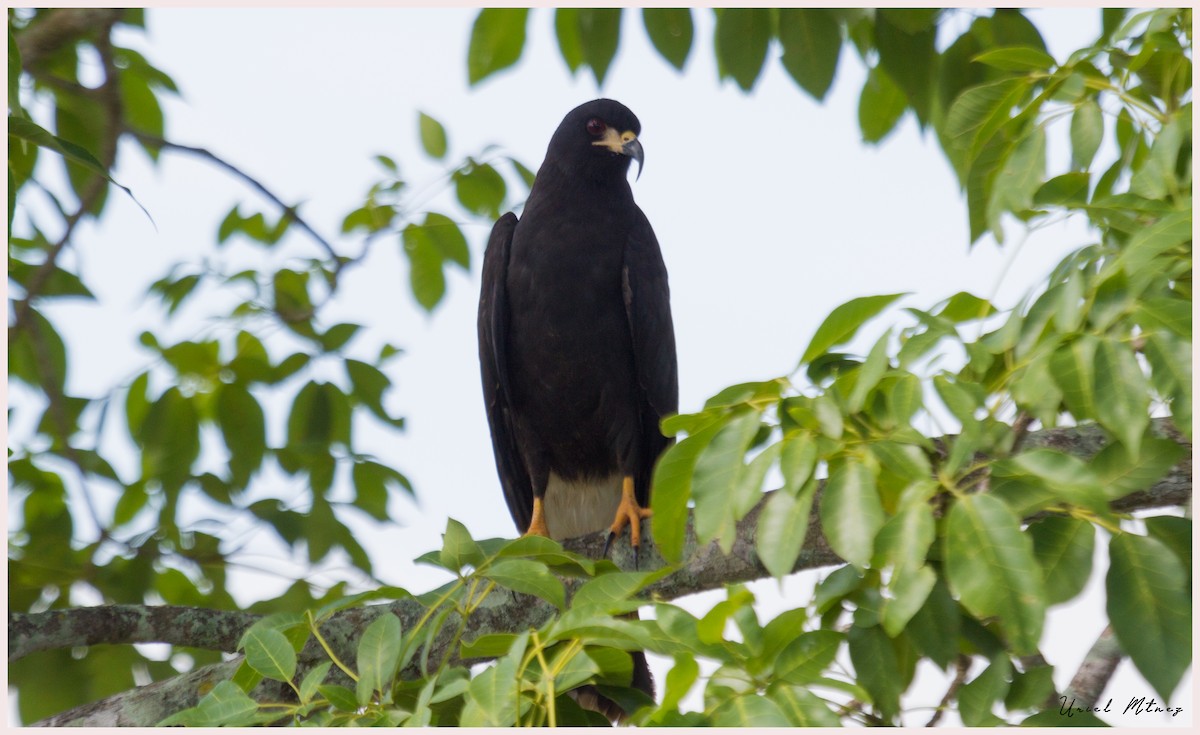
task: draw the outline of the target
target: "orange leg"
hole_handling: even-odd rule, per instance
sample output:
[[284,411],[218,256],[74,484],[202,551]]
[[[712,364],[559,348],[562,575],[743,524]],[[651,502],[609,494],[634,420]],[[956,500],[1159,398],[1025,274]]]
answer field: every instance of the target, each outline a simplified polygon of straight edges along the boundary
[[549,538],[550,534],[546,523],[542,498],[535,496],[533,502],[533,512],[531,521],[528,529],[522,536],[538,535]]
[[652,510],[640,506],[636,500],[633,479],[630,475],[623,478],[622,495],[605,547],[605,555],[607,555],[609,545],[622,531],[627,524],[631,528],[631,543],[635,553],[635,566],[641,537],[641,520],[652,516]]

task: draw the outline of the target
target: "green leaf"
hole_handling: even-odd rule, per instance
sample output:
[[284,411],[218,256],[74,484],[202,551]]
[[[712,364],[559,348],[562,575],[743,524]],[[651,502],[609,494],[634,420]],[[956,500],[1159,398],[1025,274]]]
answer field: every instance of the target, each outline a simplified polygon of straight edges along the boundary
[[997,173],[993,182],[992,197],[988,204],[988,212],[1006,211],[1020,213],[1033,207],[1034,197],[1042,183],[1045,171],[1046,159],[1046,143],[1044,129],[1035,126],[1014,148]]
[[[1180,149],[1184,142],[1191,125],[1190,119],[1184,121],[1184,116],[1177,114],[1171,117],[1155,137],[1149,153],[1140,168],[1136,169],[1130,182],[1130,191],[1148,199],[1159,199],[1164,198],[1179,186],[1176,175],[1176,165]],[[1190,219],[1190,207],[1187,213]]]
[[1108,727],[1110,726],[1090,711],[1073,711],[1065,717],[1056,709],[1047,709],[1023,719],[1020,723],[1022,727],[1088,727],[1095,728]]
[[791,725],[797,727],[821,727],[828,728],[839,727],[842,723],[824,700],[802,687],[773,684],[768,687],[767,696],[775,702],[789,719]]
[[457,198],[464,208],[475,214],[497,220],[506,194],[506,185],[502,176],[489,164],[477,164],[473,162],[466,167],[454,172],[452,179],[455,185]]
[[698,543],[705,544],[716,539],[725,553],[730,553],[736,532],[736,519],[732,502],[735,496],[732,491],[739,481],[744,469],[743,458],[759,427],[759,412],[745,409],[729,420],[705,447],[696,460],[691,490],[691,495],[695,502],[695,527]]
[[1009,687],[1009,678],[1012,672],[1012,665],[1007,656],[1001,653],[994,658],[990,666],[960,689],[958,696],[959,708],[963,724],[969,727],[980,727],[1002,725],[1006,722],[992,713],[993,705],[1004,697]]
[[309,274],[286,269],[282,269],[275,273],[272,280],[273,306],[274,310],[287,327],[302,336],[311,337],[315,335],[311,322],[314,313],[314,309],[308,289]]
[[327,448],[333,443],[349,444],[349,408],[347,399],[334,384],[309,381],[297,394],[292,406],[287,425],[287,447],[306,452],[318,452]]
[[879,532],[875,540],[875,555],[873,567],[880,568],[890,565],[895,570],[914,570],[924,566],[927,553],[935,538],[935,526],[932,507],[925,503],[916,503],[902,510],[886,522]]
[[662,456],[656,466],[652,483],[651,506],[655,519],[654,540],[662,556],[669,561],[678,561],[682,557],[687,510],[687,504],[692,494],[692,480],[698,456],[723,426],[723,422],[714,422],[698,432],[671,446]]
[[261,467],[266,449],[265,416],[259,403],[246,388],[238,384],[221,384],[217,391],[215,405],[217,422],[230,455],[229,464],[231,477],[237,486],[244,487],[249,483],[251,475]]
[[860,297],[853,299],[835,308],[825,319],[816,331],[801,359],[801,363],[808,363],[831,348],[852,339],[861,325],[907,293]]
[[1084,419],[1095,417],[1095,379],[1094,364],[1097,341],[1091,334],[1084,334],[1055,350],[1050,359],[1050,371],[1055,382],[1061,390],[1068,408],[1077,419]]
[[426,215],[423,225],[423,229],[445,260],[455,263],[465,270],[469,270],[470,264],[470,253],[466,239],[458,224],[445,215],[429,211]]
[[943,579],[937,579],[922,606],[912,618],[904,630],[918,649],[945,670],[958,654],[958,641],[962,620],[962,616]]
[[890,329],[880,337],[872,348],[859,371],[853,387],[847,399],[847,410],[852,413],[857,413],[863,409],[867,396],[876,386],[887,370],[891,367],[888,352],[891,334]]
[[444,128],[440,122],[423,112],[419,112],[419,132],[421,144],[426,154],[435,159],[441,159],[445,157],[448,146],[446,133]]
[[362,325],[346,323],[341,323],[331,326],[320,338],[322,349],[327,352],[336,352],[351,340],[358,332]]
[[665,575],[665,569],[653,572],[611,572],[597,576],[584,584],[578,589],[572,599],[572,608],[580,608],[591,606],[598,606],[605,610],[630,598],[642,589]]
[[317,688],[321,695],[327,699],[333,707],[344,712],[356,712],[359,707],[355,694],[345,687],[337,685],[320,684]]
[[1160,326],[1169,330],[1181,337],[1190,340],[1192,335],[1192,302],[1181,298],[1165,297],[1152,297],[1140,300],[1136,306],[1137,317],[1140,322],[1149,326]]
[[142,449],[142,471],[145,478],[161,478],[163,484],[176,490],[181,487],[189,475],[192,463],[197,459],[200,451],[199,420],[194,401],[183,396],[178,388],[169,388],[149,409],[141,424],[138,439]]
[[1054,605],[1074,598],[1083,590],[1091,573],[1095,534],[1095,528],[1091,523],[1077,519],[1051,516],[1038,521],[1029,527],[1029,533],[1033,540],[1034,552],[1042,570],[1048,605]]
[[749,91],[754,85],[763,67],[772,33],[771,14],[769,10],[758,8],[717,8],[716,13],[715,48],[719,71],[722,78],[732,76],[743,91]]
[[1082,205],[1086,203],[1090,178],[1086,172],[1071,172],[1054,177],[1046,182],[1034,193],[1033,200],[1034,204],[1040,206],[1062,206],[1069,207]]
[[914,18],[909,11],[886,8],[876,10],[875,39],[881,65],[904,92],[921,125],[928,121],[930,116],[934,82],[937,70],[936,27],[926,22],[930,19],[928,9]]
[[592,70],[598,86],[602,86],[609,67],[619,45],[621,8],[579,8],[576,15],[579,31],[579,37],[584,60]]
[[527,646],[529,633],[525,632],[516,638],[508,654],[497,661],[495,665],[485,670],[471,679],[466,702],[458,725],[465,727],[503,727],[516,725],[519,712],[518,687],[514,684],[519,681],[518,666]]
[[1037,482],[1053,492],[1056,498],[1091,510],[1099,516],[1108,513],[1107,499],[1098,476],[1079,458],[1048,448],[1035,448],[996,463],[993,468],[996,477],[1023,475],[1035,478]]
[[1130,239],[1118,258],[1129,276],[1134,276],[1149,266],[1162,253],[1190,241],[1192,233],[1192,212],[1189,208],[1185,211],[1168,214],[1149,226],[1139,227]]
[[900,667],[895,648],[881,627],[873,626],[868,628],[852,625],[847,635],[849,654],[857,676],[857,682],[870,694],[872,703],[886,721],[892,721],[899,712],[899,697],[905,687],[901,679]]
[[975,160],[984,144],[1010,119],[1012,109],[1025,95],[1031,83],[1028,79],[1020,77],[1009,77],[997,81],[973,87],[960,94],[951,105],[944,124],[945,135],[949,139],[951,146],[960,151],[968,165]]
[[360,705],[368,704],[375,692],[384,693],[389,690],[399,665],[402,630],[400,620],[396,615],[386,610],[381,613],[369,624],[359,640],[356,652],[356,661],[359,678],[357,684],[357,700]]
[[699,676],[699,668],[694,656],[679,653],[675,655],[674,664],[668,672],[666,678],[662,702],[660,706],[663,710],[677,709],[679,703],[692,687]]
[[924,566],[916,569],[897,571],[890,580],[887,588],[890,595],[884,600],[881,613],[881,624],[886,634],[898,636],[920,610],[937,582],[937,576],[933,569]]
[[403,249],[409,261],[410,286],[414,297],[420,306],[430,312],[441,300],[445,293],[445,279],[443,271],[443,256],[425,228],[415,224],[408,224],[402,232]]
[[502,586],[522,593],[536,596],[549,602],[561,610],[566,609],[565,592],[562,582],[548,570],[544,564],[524,559],[505,559],[493,563],[481,572],[482,576],[493,581]]
[[836,11],[816,8],[785,8],[779,10],[778,33],[783,52],[781,60],[786,70],[801,87],[816,100],[822,101],[831,86],[836,73],[842,42],[841,31]]
[[816,486],[815,482],[806,484],[803,490],[794,495],[782,489],[773,493],[758,519],[755,551],[764,566],[777,580],[791,573],[803,547]]
[[1056,693],[1053,678],[1053,667],[1048,665],[1034,666],[1014,675],[1008,692],[1005,696],[1004,703],[1006,708],[1011,712],[1023,710],[1038,709],[1052,696]]
[[304,677],[299,688],[299,694],[301,703],[306,703],[312,700],[318,693],[318,688],[325,680],[332,666],[332,661],[327,661],[313,667]]
[[1191,359],[1192,340],[1177,339],[1168,334],[1151,334],[1147,336],[1143,352],[1152,369],[1151,381],[1158,393],[1165,398],[1169,399],[1173,422],[1187,437],[1191,438],[1191,386],[1192,382]]
[[[154,91],[146,79],[129,69],[118,76],[119,91],[124,114],[129,125],[139,132],[160,138],[164,131],[164,119],[161,107]],[[157,160],[158,149],[147,145],[145,149],[152,159]]]
[[1002,8],[996,10],[992,17],[992,30],[997,46],[1024,46],[1046,50],[1046,45],[1035,25],[1030,21],[1017,9],[1006,9]]
[[999,617],[1012,647],[1020,653],[1037,650],[1045,615],[1045,597],[1041,569],[1034,556],[1031,539],[1020,530],[1020,519],[999,499],[986,495],[965,495],[956,501],[948,513],[943,556],[947,579],[964,606],[978,618]]
[[820,512],[821,524],[830,546],[837,554],[861,569],[869,564],[876,535],[885,523],[884,511],[875,485],[877,470],[869,463],[848,459],[832,468],[820,500]]
[[449,518],[443,537],[443,547],[440,551],[438,556],[440,563],[444,568],[458,572],[466,566],[480,566],[484,561],[486,557],[479,545],[471,536],[463,524],[453,518]]
[[1089,97],[1076,108],[1072,116],[1070,128],[1070,136],[1072,148],[1072,166],[1081,170],[1088,170],[1103,139],[1104,125],[1102,111],[1095,97]]
[[1128,453],[1121,444],[1109,444],[1090,460],[1089,466],[1097,476],[1109,500],[1115,500],[1131,493],[1148,489],[1161,479],[1185,456],[1186,451],[1174,441],[1147,434],[1143,439],[1135,461],[1131,459]]
[[584,62],[584,55],[578,19],[579,9],[572,7],[568,8],[556,8],[554,16],[555,31],[560,53],[573,75]]
[[802,633],[780,650],[774,662],[774,675],[777,679],[798,685],[806,685],[821,679],[827,667],[831,665],[843,640],[843,634],[828,630],[817,630]]
[[145,214],[145,210],[136,199],[128,188],[121,185],[110,176],[108,171],[86,148],[66,139],[52,134],[28,118],[9,114],[8,131],[10,136],[53,151],[63,156],[66,160],[102,177],[127,193]]
[[235,684],[229,681],[223,681],[216,684],[211,691],[202,698],[196,707],[181,711],[158,723],[157,726],[170,726],[184,724],[195,726],[215,727],[224,725],[233,726],[252,724],[258,712],[258,704]]
[[643,21],[647,34],[658,53],[678,70],[682,70],[690,51],[694,35],[694,29],[690,8],[642,8]]
[[8,107],[12,114],[22,118],[28,117],[20,104],[20,97],[19,93],[22,68],[20,50],[12,32],[12,26],[10,21],[8,32]]
[[296,672],[297,654],[284,634],[275,629],[258,626],[253,626],[243,635],[238,647],[245,650],[247,663],[256,671],[267,678],[282,682],[291,681]]
[[877,143],[883,140],[896,126],[907,107],[907,99],[903,92],[881,66],[874,66],[868,73],[867,79],[860,94],[857,113],[858,121],[864,142]]
[[1112,539],[1109,546],[1110,566],[1106,580],[1108,616],[1121,647],[1130,657],[1139,671],[1165,701],[1169,700],[1190,663],[1192,646],[1191,603],[1184,569],[1170,549],[1157,539],[1122,533]]
[[1109,433],[1119,439],[1131,456],[1136,456],[1140,448],[1141,439],[1150,420],[1148,386],[1146,378],[1129,346],[1110,338],[1099,342],[1095,358],[1096,419]]
[[1007,47],[995,48],[975,56],[973,60],[1002,70],[1018,72],[1037,71],[1049,71],[1055,64],[1054,59],[1042,49],[1024,46]]
[[351,385],[351,395],[358,401],[365,405],[375,416],[396,427],[403,426],[403,418],[393,418],[387,411],[383,404],[383,395],[392,385],[391,380],[377,367],[360,361],[347,358],[343,363]]
[[528,8],[484,8],[478,14],[472,28],[468,51],[468,79],[471,87],[491,75],[516,63],[520,57],[525,43]]
[[732,698],[716,709],[712,715],[712,725],[716,727],[786,727],[792,724],[775,702],[754,692],[750,692]]
[[371,461],[363,461],[354,463],[352,471],[352,484],[355,490],[354,505],[378,521],[386,521],[390,519],[387,508],[390,491],[404,490],[411,496],[413,492],[412,487],[406,477],[394,469]]
[[1192,565],[1192,521],[1188,518],[1173,516],[1155,516],[1144,519],[1149,536],[1158,540],[1171,549],[1183,566],[1186,575],[1190,580]]

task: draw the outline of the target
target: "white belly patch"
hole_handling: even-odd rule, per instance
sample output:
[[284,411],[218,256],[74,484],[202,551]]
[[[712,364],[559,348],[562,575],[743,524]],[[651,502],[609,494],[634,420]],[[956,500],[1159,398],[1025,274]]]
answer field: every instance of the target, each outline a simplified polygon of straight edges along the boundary
[[612,524],[621,498],[622,476],[617,473],[606,478],[584,479],[568,482],[551,471],[544,499],[545,520],[552,539],[559,541],[585,535],[609,528]]

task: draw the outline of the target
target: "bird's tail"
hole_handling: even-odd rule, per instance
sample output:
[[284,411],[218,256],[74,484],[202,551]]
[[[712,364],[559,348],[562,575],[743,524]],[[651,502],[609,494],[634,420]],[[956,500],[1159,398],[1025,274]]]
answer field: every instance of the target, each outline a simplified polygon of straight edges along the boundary
[[[600,713],[612,722],[618,724],[624,724],[629,715],[618,703],[600,693],[594,685],[587,685],[574,690],[570,694],[582,708]],[[631,652],[633,667],[631,686],[653,699],[655,695],[654,681],[644,653],[640,651]]]

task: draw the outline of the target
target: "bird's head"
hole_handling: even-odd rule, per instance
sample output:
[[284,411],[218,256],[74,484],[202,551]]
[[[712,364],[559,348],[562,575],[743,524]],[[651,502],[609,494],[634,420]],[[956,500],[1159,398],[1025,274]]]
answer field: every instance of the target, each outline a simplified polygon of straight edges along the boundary
[[559,161],[578,175],[625,175],[631,160],[638,161],[640,174],[645,155],[639,140],[640,124],[633,112],[619,102],[609,99],[598,99],[580,105],[567,114],[551,139],[546,159]]

